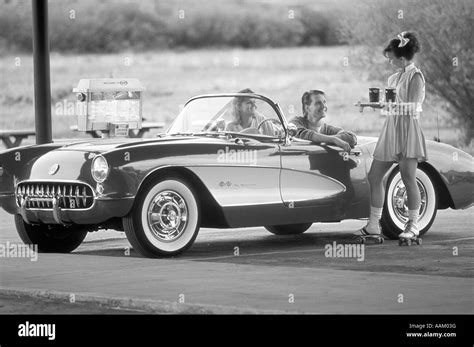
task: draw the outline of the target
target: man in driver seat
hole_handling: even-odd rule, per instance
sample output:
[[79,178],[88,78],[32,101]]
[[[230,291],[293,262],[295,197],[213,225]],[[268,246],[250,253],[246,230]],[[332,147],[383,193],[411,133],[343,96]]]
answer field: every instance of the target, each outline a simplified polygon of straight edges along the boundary
[[[261,134],[271,136],[275,136],[275,130],[273,126],[270,122],[266,122],[261,125],[259,130],[258,127],[266,119],[262,114],[258,113],[255,99],[247,97],[235,97],[232,101],[233,120],[227,124],[225,131],[249,133],[250,134]],[[240,91],[239,93],[255,93],[250,89],[248,88]]]

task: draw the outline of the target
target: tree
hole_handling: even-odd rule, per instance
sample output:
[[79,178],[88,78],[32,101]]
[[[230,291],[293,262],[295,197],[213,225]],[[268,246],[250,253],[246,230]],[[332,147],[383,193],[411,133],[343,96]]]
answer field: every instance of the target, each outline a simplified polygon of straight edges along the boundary
[[456,122],[464,131],[464,143],[468,144],[474,139],[474,82],[473,78],[474,64],[473,44],[474,22],[474,2],[470,0],[385,0],[377,1],[369,0],[362,4],[342,21],[342,36],[354,47],[355,62],[369,69],[370,76],[381,80],[387,77],[389,73],[381,62],[383,48],[388,42],[392,38],[402,31],[413,31],[417,34],[422,46],[419,56],[418,63],[424,74],[427,82],[427,92],[432,93],[447,102],[449,111]]

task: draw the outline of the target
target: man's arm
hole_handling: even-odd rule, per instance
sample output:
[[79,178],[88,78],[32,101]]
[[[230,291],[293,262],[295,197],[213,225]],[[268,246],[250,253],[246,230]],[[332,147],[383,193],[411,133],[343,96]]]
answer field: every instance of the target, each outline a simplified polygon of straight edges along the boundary
[[348,143],[352,147],[354,147],[357,143],[357,139],[356,135],[352,132],[343,130],[342,128],[326,124],[324,124],[324,125],[321,132],[327,135],[334,136]]
[[295,117],[289,122],[296,126],[297,130],[295,137],[305,140],[310,141],[314,141],[312,137],[312,134],[316,132],[309,129],[307,129],[303,119],[300,117]]
[[357,137],[353,132],[347,131],[343,131],[339,133],[335,135],[335,136],[348,143],[349,143],[350,146],[353,147],[357,144]]
[[297,130],[296,137],[305,140],[315,142],[323,142],[332,143],[332,137],[324,134],[319,133],[306,127],[306,124],[304,124],[304,120],[300,117],[295,117],[289,122],[293,124],[297,127]]
[[314,142],[319,142],[319,143],[323,142],[327,144],[335,145],[342,148],[347,151],[350,151],[350,145],[345,141],[341,139],[334,135],[327,135],[319,133],[310,129],[307,129],[305,124],[304,124],[303,120],[299,119],[301,117],[295,117],[289,122],[293,124],[297,127],[297,133],[295,137]]
[[326,135],[336,135],[343,131],[343,129],[339,127],[334,126],[324,123],[323,124],[320,132]]

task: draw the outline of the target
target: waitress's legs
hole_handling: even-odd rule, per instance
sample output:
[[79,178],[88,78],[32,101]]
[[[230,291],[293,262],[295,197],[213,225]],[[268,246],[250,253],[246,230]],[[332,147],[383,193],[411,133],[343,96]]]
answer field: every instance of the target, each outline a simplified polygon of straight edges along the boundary
[[416,178],[416,172],[418,164],[418,160],[415,158],[403,158],[399,163],[400,171],[403,182],[407,191],[407,200],[409,220],[406,226],[405,231],[399,237],[412,237],[419,234],[418,227],[417,228],[418,215],[421,201],[420,192],[417,185]]
[[379,221],[382,215],[385,193],[385,189],[383,183],[383,178],[392,165],[394,163],[381,161],[374,159],[371,166],[368,176],[370,187],[370,214],[368,224],[362,229],[355,233],[357,235],[362,235],[366,233],[373,234],[380,234],[381,232],[379,224]]

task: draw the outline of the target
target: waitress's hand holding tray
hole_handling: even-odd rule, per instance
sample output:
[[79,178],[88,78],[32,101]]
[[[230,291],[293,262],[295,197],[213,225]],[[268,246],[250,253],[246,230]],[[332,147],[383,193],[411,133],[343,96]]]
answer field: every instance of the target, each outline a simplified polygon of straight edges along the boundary
[[360,108],[360,112],[362,113],[365,107],[371,107],[373,110],[378,109],[383,109],[386,111],[390,112],[391,108],[396,105],[395,101],[396,93],[395,88],[385,88],[385,101],[380,101],[380,88],[369,88],[369,102],[363,102],[359,101],[353,105]]

